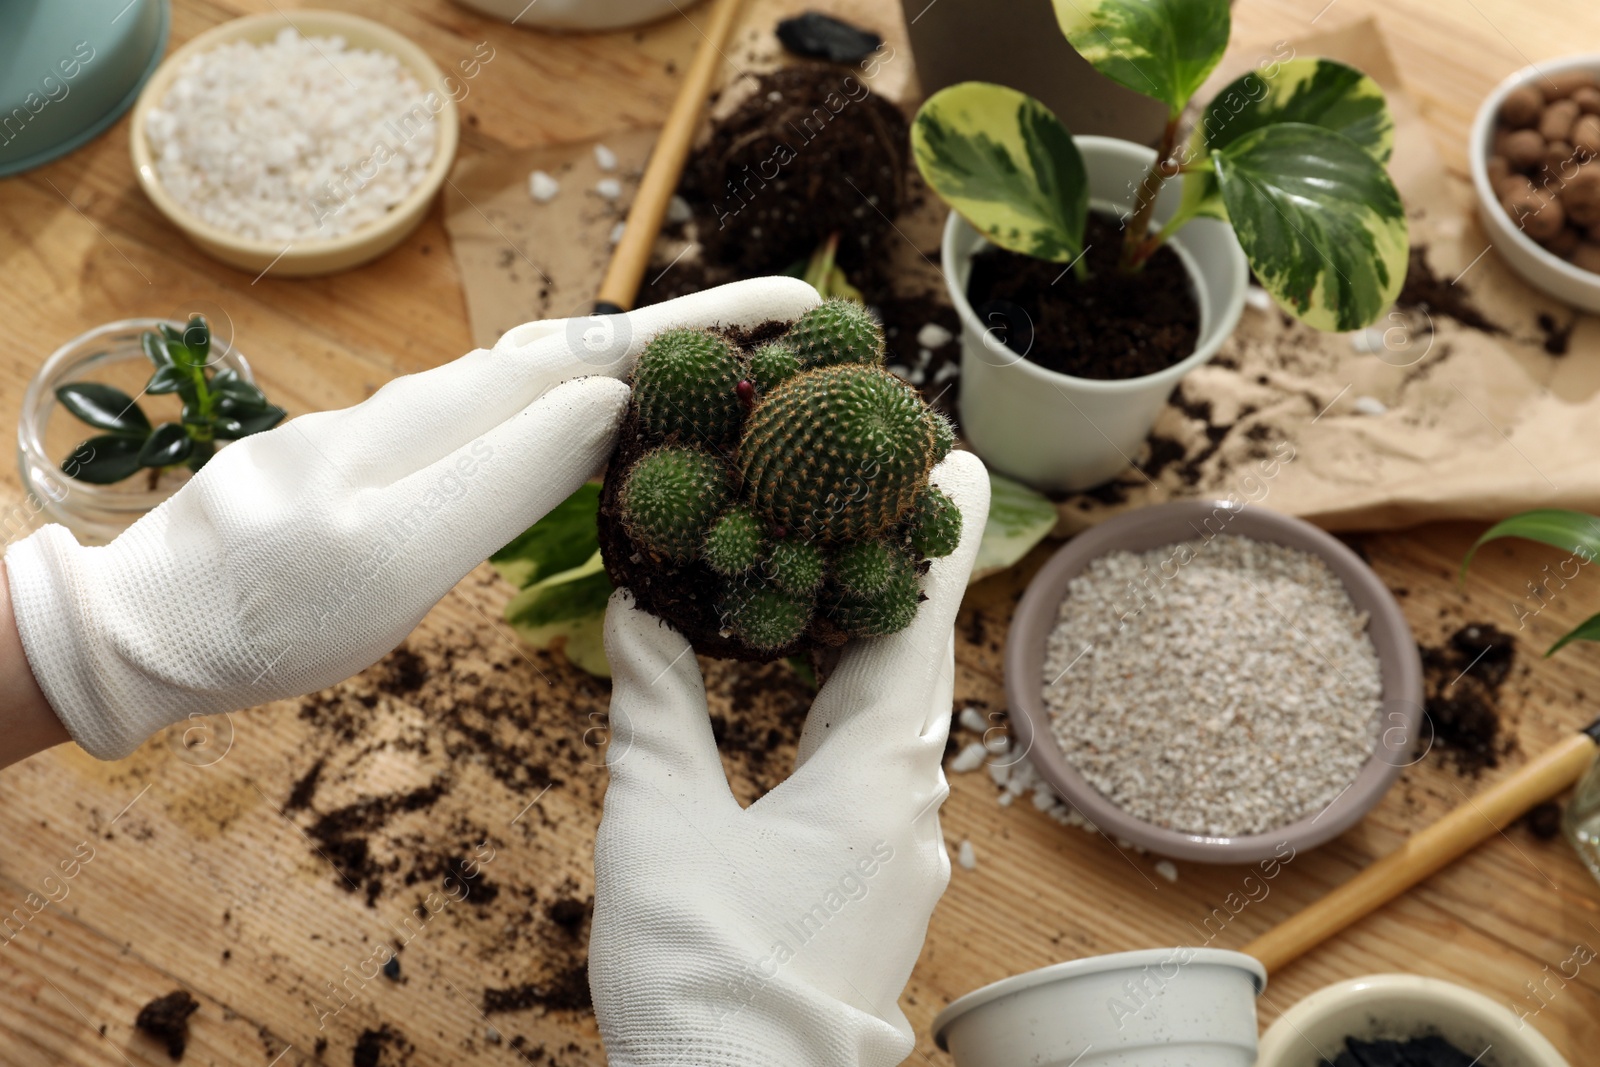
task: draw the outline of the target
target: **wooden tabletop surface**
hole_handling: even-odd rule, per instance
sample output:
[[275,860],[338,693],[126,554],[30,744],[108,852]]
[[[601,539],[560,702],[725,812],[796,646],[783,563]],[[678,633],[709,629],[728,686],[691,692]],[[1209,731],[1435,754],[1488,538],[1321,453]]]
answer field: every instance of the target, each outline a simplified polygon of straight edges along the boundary
[[[329,693],[234,715],[187,748],[181,726],[113,765],[63,746],[0,775],[0,915],[24,908],[22,930],[0,944],[0,1064],[163,1064],[171,1060],[131,1026],[141,1004],[180,987],[199,998],[185,1064],[353,1063],[362,1040],[386,1063],[603,1064],[604,1056],[581,990],[592,843],[605,781],[600,753],[608,688],[519,643],[498,619],[509,588],[481,567],[429,614],[403,653]],[[393,253],[364,268],[310,283],[220,268],[191,247],[139,192],[129,169],[125,122],[69,157],[0,184],[0,309],[12,340],[0,358],[0,410],[13,420],[32,371],[63,340],[111,318],[167,314],[201,300],[221,309],[270,394],[294,413],[354,404],[391,377],[445,362],[470,348],[461,292],[437,211]],[[1250,872],[1180,863],[1172,883],[1146,857],[1046,819],[1025,802],[1003,809],[986,774],[955,775],[942,819],[950,843],[974,842],[977,868],[955,870],[903,1003],[920,1036],[912,1062],[948,1063],[926,1034],[931,1017],[954,996],[1011,973],[1088,954],[1199,941],[1199,930]],[[1263,1025],[1320,985],[1371,972],[1410,971],[1464,982],[1523,1012],[1577,1065],[1600,1048],[1600,967],[1564,983],[1551,978],[1580,947],[1600,948],[1600,889],[1562,842],[1541,840],[1519,825],[1277,976],[1260,1003]],[[396,26],[447,67],[487,40],[497,51],[463,105],[463,155],[556,142],[660,121],[698,36],[695,9],[642,31],[564,38],[494,24],[444,0],[321,0]],[[1481,95],[1511,70],[1600,41],[1600,7],[1575,0],[1238,0],[1234,40],[1244,46],[1375,16],[1450,168],[1463,171],[1465,134]],[[1234,948],[1338,884],[1414,830],[1594,716],[1600,656],[1591,645],[1540,661],[1547,642],[1594,609],[1600,586],[1583,576],[1516,636],[1516,663],[1499,701],[1517,747],[1479,778],[1458,774],[1437,751],[1415,766],[1366,821],[1327,847],[1294,858],[1260,899],[1233,916],[1211,943]],[[1493,546],[1461,591],[1452,574],[1476,529],[1437,526],[1355,538],[1400,599],[1425,645],[1474,620],[1517,631],[1514,606],[1551,555],[1530,546]],[[734,781],[750,797],[783,776],[806,693],[782,669],[706,664]],[[1017,572],[976,585],[958,628],[958,704],[1002,710],[1001,649],[1009,611],[1043,547]],[[174,0],[173,45],[228,18],[278,8],[271,0]],[[904,44],[900,12],[890,0],[833,4]],[[449,872],[474,855],[489,857],[465,900],[437,903]],[[397,978],[356,979],[381,941],[404,944]],[[0,507],[22,501],[17,472],[0,466]],[[767,33],[775,4],[761,4],[742,32]],[[76,854],[74,879],[44,882]]]

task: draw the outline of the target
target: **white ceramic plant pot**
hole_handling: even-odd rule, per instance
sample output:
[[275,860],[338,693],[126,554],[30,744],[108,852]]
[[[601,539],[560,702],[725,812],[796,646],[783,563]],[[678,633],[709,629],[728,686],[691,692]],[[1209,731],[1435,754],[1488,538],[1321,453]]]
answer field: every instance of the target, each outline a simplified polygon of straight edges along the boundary
[[1446,981],[1410,974],[1387,974],[1347,980],[1316,991],[1292,1007],[1268,1029],[1261,1041],[1259,1067],[1315,1067],[1343,1051],[1345,1038],[1402,1040],[1429,1035],[1444,1037],[1482,1067],[1569,1067],[1568,1062],[1529,1022],[1544,1002],[1529,995],[1520,1005],[1521,1015],[1480,993]]
[[[1198,344],[1191,356],[1159,372],[1131,379],[1091,380],[1050,371],[1012,351],[976,314],[966,296],[972,257],[989,243],[957,213],[950,213],[942,242],[942,273],[962,323],[961,421],[965,438],[990,467],[1045,491],[1073,491],[1098,485],[1115,476],[1134,459],[1173,387],[1191,370],[1209,360],[1233,330],[1241,312],[1248,283],[1248,264],[1230,225],[1204,217],[1188,223],[1168,242],[1188,269],[1201,314]],[[1086,166],[1092,209],[1120,210],[1129,203],[1155,156],[1153,149],[1112,138],[1076,136]],[[1158,223],[1171,216],[1180,202],[1180,182],[1168,181],[1158,199],[1153,216]]]
[[954,1001],[935,1018],[932,1032],[939,1046],[950,1052],[957,1067],[1251,1067],[1257,1060],[1256,996],[1266,987],[1266,972],[1258,961],[1241,953],[1205,948],[1171,948],[1110,954],[1054,965],[991,984]]

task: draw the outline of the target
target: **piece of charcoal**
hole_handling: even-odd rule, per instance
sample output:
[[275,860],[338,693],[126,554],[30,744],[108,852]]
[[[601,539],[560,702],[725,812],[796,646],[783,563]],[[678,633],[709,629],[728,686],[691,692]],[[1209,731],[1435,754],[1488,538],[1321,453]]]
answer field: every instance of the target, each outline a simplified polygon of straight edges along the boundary
[[188,1034],[188,1019],[200,1006],[187,991],[181,989],[151,1001],[140,1010],[135,1021],[136,1027],[165,1045],[169,1056],[175,1060],[181,1059],[186,1049]]
[[878,49],[883,42],[880,36],[819,12],[812,11],[780,21],[776,33],[779,40],[788,51],[803,57],[825,59],[839,63],[852,63],[860,61]]

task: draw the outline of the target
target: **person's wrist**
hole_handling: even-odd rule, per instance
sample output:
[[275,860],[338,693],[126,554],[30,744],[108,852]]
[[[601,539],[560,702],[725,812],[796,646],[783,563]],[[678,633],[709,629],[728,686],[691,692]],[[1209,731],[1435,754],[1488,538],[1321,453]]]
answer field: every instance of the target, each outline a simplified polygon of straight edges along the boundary
[[46,699],[28,663],[16,622],[11,599],[9,578],[4,561],[0,559],[0,695],[0,766],[4,766],[71,739],[68,732]]

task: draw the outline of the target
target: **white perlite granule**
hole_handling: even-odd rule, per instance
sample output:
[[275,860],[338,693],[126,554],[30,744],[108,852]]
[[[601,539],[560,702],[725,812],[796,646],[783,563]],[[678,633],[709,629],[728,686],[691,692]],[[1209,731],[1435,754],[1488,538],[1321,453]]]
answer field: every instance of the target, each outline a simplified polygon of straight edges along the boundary
[[1223,535],[1137,554],[1119,550],[1099,557],[1072,581],[1047,644],[1042,682],[1055,736],[1071,765],[1117,806],[1142,821],[1179,831],[1227,836],[1262,833],[1315,813],[1334,800],[1351,782],[1375,749],[1381,693],[1379,666],[1364,614],[1356,610],[1338,579],[1319,558],[1289,547]]
[[435,155],[436,114],[445,104],[437,92],[425,92],[417,79],[390,53],[350,48],[342,37],[306,38],[286,27],[272,43],[228,42],[187,60],[146,125],[160,184],[181,206],[214,226],[246,238],[289,241],[298,238],[331,238],[378,220],[418,186]]

